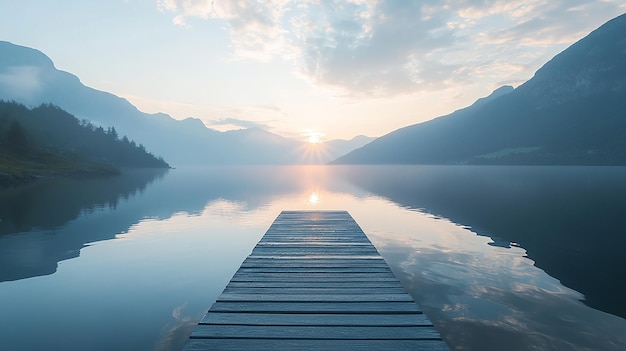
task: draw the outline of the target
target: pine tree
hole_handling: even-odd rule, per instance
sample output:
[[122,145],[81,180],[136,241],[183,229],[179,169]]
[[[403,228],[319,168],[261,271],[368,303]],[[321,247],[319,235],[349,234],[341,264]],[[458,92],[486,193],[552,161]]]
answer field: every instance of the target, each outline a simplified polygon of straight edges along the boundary
[[5,142],[8,149],[16,153],[22,154],[30,149],[30,143],[24,129],[19,122],[13,120],[10,125],[7,131]]

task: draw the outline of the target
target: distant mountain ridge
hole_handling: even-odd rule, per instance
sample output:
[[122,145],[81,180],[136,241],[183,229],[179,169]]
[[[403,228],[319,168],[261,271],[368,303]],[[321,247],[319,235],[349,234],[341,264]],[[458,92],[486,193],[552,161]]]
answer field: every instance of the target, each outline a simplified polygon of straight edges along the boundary
[[596,165],[626,165],[626,58],[626,15],[621,15],[605,24],[552,59],[536,72],[533,78],[514,90],[510,87],[500,88],[487,98],[479,100],[469,107],[436,119],[396,130],[338,159],[334,163],[353,164],[515,164]]
[[359,148],[367,144],[376,139],[376,138],[363,135],[359,135],[349,140],[338,139],[327,141],[323,143],[323,153],[321,159],[323,163],[329,163],[339,157],[347,154],[351,151]]
[[[58,106],[81,119],[86,119],[97,126],[114,127],[122,134],[142,144],[149,150],[161,156],[173,165],[190,164],[286,164],[325,163],[340,156],[340,153],[329,153],[322,157],[297,152],[307,147],[304,142],[283,137],[264,130],[254,129],[226,132],[220,132],[207,128],[199,119],[191,118],[179,121],[164,113],[150,114],[142,112],[126,100],[115,95],[88,87],[82,84],[77,76],[55,69],[53,61],[40,51],[0,40],[0,100],[14,101],[33,107],[47,102]],[[360,147],[361,143],[343,143]],[[352,149],[340,148],[345,153]]]

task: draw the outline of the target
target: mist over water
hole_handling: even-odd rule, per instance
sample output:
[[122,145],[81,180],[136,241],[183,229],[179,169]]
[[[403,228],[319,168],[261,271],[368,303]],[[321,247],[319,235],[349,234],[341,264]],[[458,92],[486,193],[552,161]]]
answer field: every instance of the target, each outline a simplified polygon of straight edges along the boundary
[[16,350],[44,349],[91,350],[129,349],[140,350],[177,350],[281,210],[348,209],[450,345],[457,350],[625,350],[626,304],[621,300],[626,294],[626,258],[623,253],[626,201],[626,168],[610,167],[333,166],[304,166],[300,167],[220,167],[179,169],[166,172],[129,172],[120,177],[42,182],[19,188],[0,190],[0,348]]

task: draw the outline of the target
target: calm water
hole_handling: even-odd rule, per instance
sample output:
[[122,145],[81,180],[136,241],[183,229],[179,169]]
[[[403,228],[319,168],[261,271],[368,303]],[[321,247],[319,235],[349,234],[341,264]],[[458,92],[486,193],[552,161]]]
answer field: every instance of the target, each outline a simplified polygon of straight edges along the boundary
[[310,167],[233,167],[172,170],[168,172],[130,172],[120,177],[42,182],[17,189],[0,190],[0,350],[177,350],[280,211],[284,209],[347,209],[355,218],[454,350],[626,350],[626,253],[626,168],[418,166],[368,167]]

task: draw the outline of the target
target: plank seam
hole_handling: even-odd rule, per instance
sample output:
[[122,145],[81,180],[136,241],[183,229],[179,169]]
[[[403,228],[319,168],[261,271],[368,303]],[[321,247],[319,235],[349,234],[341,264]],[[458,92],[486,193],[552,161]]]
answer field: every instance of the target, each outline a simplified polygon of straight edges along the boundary
[[305,337],[280,338],[276,337],[250,336],[252,337],[240,336],[236,336],[231,337],[227,336],[198,336],[192,335],[188,339],[203,340],[215,339],[220,340],[288,340],[323,340],[327,341],[338,340],[363,340],[372,341],[376,340],[387,341],[396,341],[400,340],[415,341],[442,341],[442,338],[431,337],[417,338],[369,338],[365,337],[361,338],[327,338]]
[[300,314],[304,315],[311,314],[339,314],[346,315],[344,314],[357,315],[420,315],[424,314],[423,311],[278,311],[256,310],[235,311],[223,309],[211,309],[209,313],[213,312],[222,313],[231,313],[250,314],[254,313],[263,314]]
[[333,325],[325,324],[263,324],[241,323],[221,323],[199,322],[198,325],[213,326],[260,326],[283,327],[357,327],[396,328],[401,328],[405,327],[410,328],[431,328],[434,326],[431,324],[331,324]]

